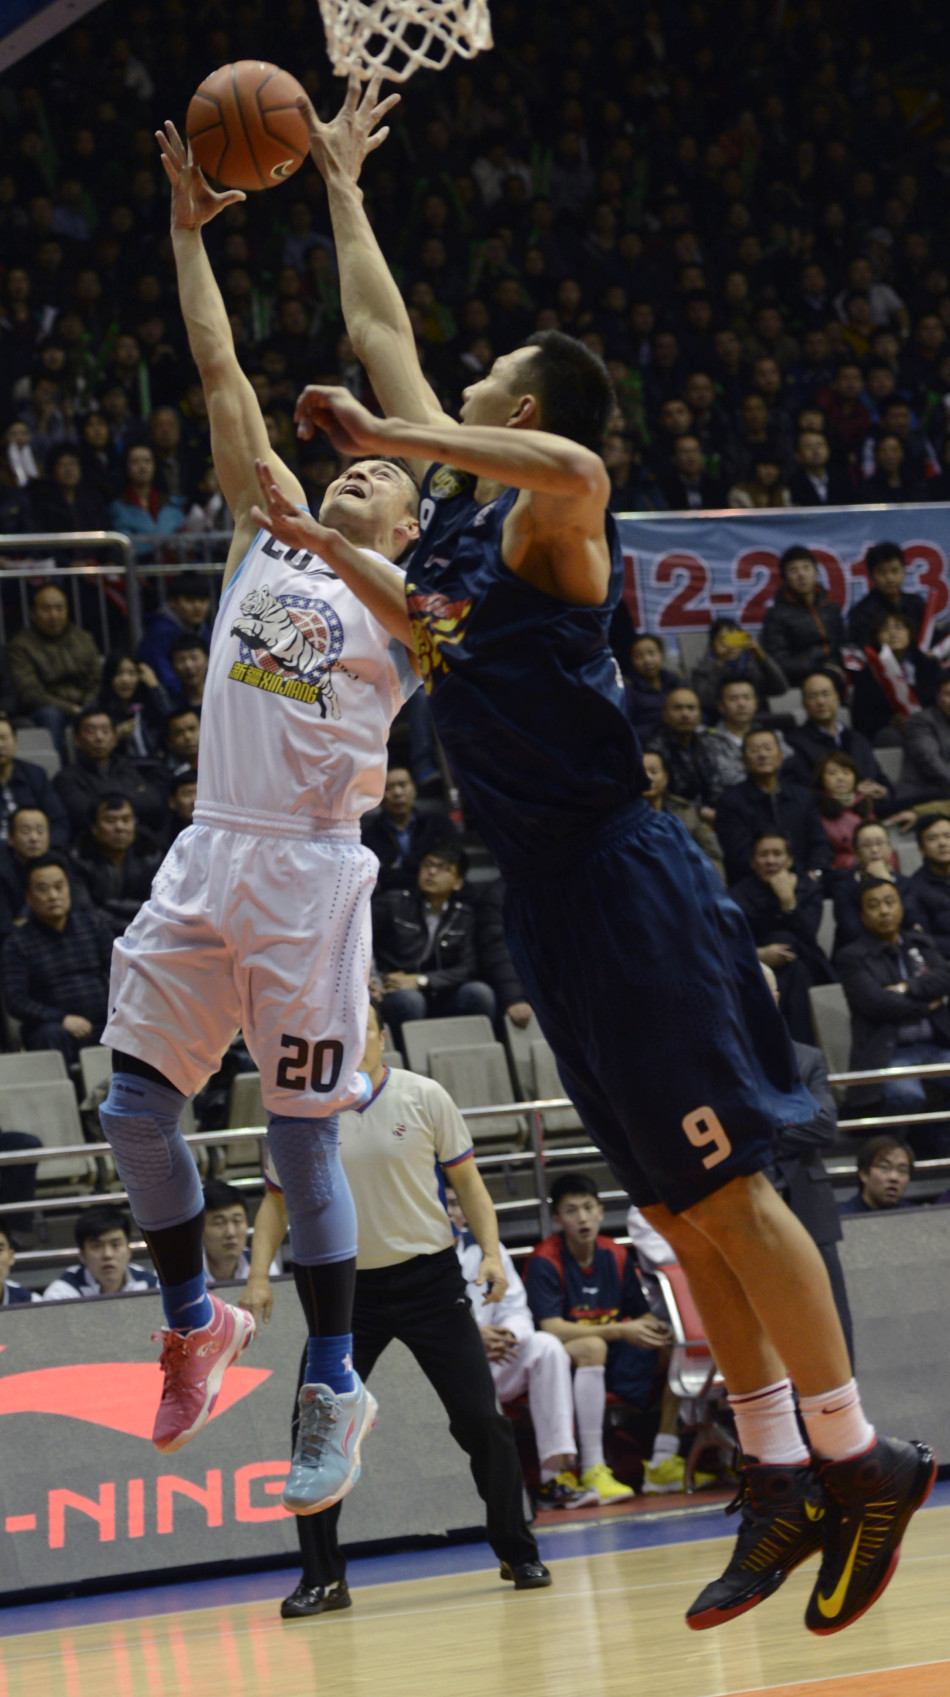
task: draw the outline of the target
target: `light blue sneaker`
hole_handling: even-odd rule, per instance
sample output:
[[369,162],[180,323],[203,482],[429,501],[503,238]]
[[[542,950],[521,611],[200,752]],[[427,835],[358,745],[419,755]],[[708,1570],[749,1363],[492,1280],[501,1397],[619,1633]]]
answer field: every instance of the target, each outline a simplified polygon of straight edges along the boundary
[[339,1396],[322,1384],[302,1384],[298,1398],[299,1426],[292,1464],[281,1500],[285,1508],[298,1515],[315,1514],[340,1501],[356,1484],[360,1476],[360,1450],[364,1436],[376,1423],[378,1411],[376,1400],[354,1372],[355,1390]]

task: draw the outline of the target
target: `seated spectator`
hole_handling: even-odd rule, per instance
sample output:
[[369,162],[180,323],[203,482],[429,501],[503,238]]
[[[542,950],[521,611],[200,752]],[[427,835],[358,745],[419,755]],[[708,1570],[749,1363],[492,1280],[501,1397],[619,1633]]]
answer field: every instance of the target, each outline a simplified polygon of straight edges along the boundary
[[[205,1217],[203,1231],[203,1258],[205,1277],[208,1285],[226,1281],[246,1281],[250,1274],[250,1256],[248,1248],[249,1226],[246,1201],[240,1189],[214,1178],[203,1187]],[[268,1268],[269,1276],[280,1276],[282,1269],[279,1253]]]
[[417,788],[408,767],[391,765],[387,772],[382,803],[378,809],[363,816],[361,823],[362,843],[375,854],[380,863],[377,890],[406,887],[416,881],[421,860],[429,847],[452,836],[453,829],[446,815],[440,811],[421,813],[416,806]]
[[888,670],[884,679],[868,664],[856,677],[851,700],[851,711],[854,728],[873,744],[879,746],[900,746],[907,723],[917,707],[931,707],[935,701],[942,676],[939,661],[916,647],[912,622],[902,611],[885,614],[875,628],[871,644],[889,668],[891,660],[897,664],[893,681]]
[[835,974],[816,939],[822,916],[822,898],[819,885],[809,878],[796,875],[786,839],[774,832],[761,835],[753,846],[750,874],[734,885],[731,892],[749,922],[760,960],[775,973],[779,994],[779,1005],[795,1042],[813,1044],[814,1034],[808,994],[810,987],[835,981]]
[[106,657],[97,703],[112,719],[122,752],[132,759],[146,759],[157,754],[161,746],[162,735],[171,704],[155,673],[147,663],[135,659],[128,650],[114,650]]
[[615,513],[666,511],[668,503],[653,472],[643,462],[641,439],[639,432],[624,427],[621,413],[610,425],[603,446],[603,458],[611,480],[611,491],[608,502],[608,509]]
[[722,790],[716,812],[716,831],[723,849],[728,883],[733,884],[750,872],[754,842],[769,830],[787,839],[795,866],[817,881],[832,865],[832,852],[820,818],[809,794],[790,781],[782,769],[782,752],[776,731],[752,728],[743,739],[743,758],[747,775],[743,782]]
[[630,1252],[600,1231],[604,1211],[594,1181],[584,1173],[562,1173],[552,1183],[550,1203],[557,1231],[536,1246],[526,1264],[525,1284],[535,1324],[561,1341],[575,1366],[574,1392],[581,1487],[596,1490],[603,1503],[632,1495],[606,1467],[603,1450],[603,1425],[608,1390],[641,1411],[655,1406],[662,1389],[660,1424],[653,1455],[644,1470],[644,1493],[684,1489],[685,1470],[676,1435],[677,1402],[665,1385],[672,1334],[649,1310]]
[[[745,735],[754,725],[759,715],[759,700],[752,683],[725,678],[718,692],[716,722],[709,732],[707,746],[714,753],[716,769],[715,795],[717,800],[723,789],[743,781],[747,775],[743,759],[743,744]],[[789,758],[792,752],[781,731],[775,731],[784,762]]]
[[168,795],[168,805],[171,816],[164,841],[166,850],[181,832],[192,824],[196,802],[198,777],[196,769],[183,765],[172,777]]
[[75,722],[83,706],[97,692],[102,660],[91,635],[72,624],[66,594],[59,585],[47,582],[34,591],[30,605],[29,624],[16,633],[9,644],[9,662],[16,690],[17,710],[49,730],[62,761],[66,759],[64,727]]
[[[38,1163],[25,1161],[0,1166],[0,1204],[28,1204],[34,1200]],[[42,1147],[42,1139],[30,1133],[0,1129],[0,1154],[12,1154]],[[33,1227],[33,1212],[25,1206],[23,1211],[0,1216],[0,1230],[15,1231],[31,1231]]]
[[714,755],[707,747],[708,732],[702,724],[699,698],[693,689],[680,685],[668,694],[664,703],[662,721],[647,746],[662,755],[669,777],[670,790],[676,795],[695,804],[705,822],[712,823],[714,818],[716,786],[716,767]]
[[935,942],[943,955],[950,960],[950,819],[939,815],[925,816],[917,822],[916,833],[924,863],[910,879],[916,915],[922,928]]
[[817,669],[830,671],[844,682],[844,670],[841,655],[844,627],[840,609],[819,581],[817,564],[812,553],[801,545],[793,545],[782,554],[779,563],[782,584],[766,614],[761,633],[762,646],[780,668],[792,687],[799,685],[808,674]]
[[788,486],[792,504],[796,507],[849,505],[855,501],[855,487],[848,473],[831,462],[831,447],[823,430],[808,428],[799,430],[796,451],[797,468],[791,475]]
[[174,777],[186,766],[193,770],[197,769],[200,738],[200,718],[193,708],[173,709],[166,719],[161,755],[155,775],[156,784],[161,783],[166,792]]
[[16,1258],[15,1245],[7,1225],[7,1216],[0,1219],[0,1307],[35,1302],[40,1300],[37,1293],[27,1289],[9,1277]]
[[854,832],[860,824],[875,817],[875,804],[871,798],[858,792],[859,775],[856,763],[848,754],[835,750],[821,758],[815,767],[812,788],[816,806],[833,851],[833,872],[850,871],[855,865],[853,842]]
[[179,685],[174,699],[177,708],[190,707],[200,714],[209,661],[209,645],[204,638],[196,634],[183,634],[173,639],[169,649],[169,663]]
[[678,675],[664,665],[665,651],[662,638],[647,632],[634,634],[630,652],[630,670],[625,679],[626,708],[628,716],[642,742],[647,741],[655,732],[661,720],[666,696],[682,682]]
[[782,670],[765,652],[753,633],[742,629],[735,619],[717,617],[710,626],[707,652],[693,669],[689,681],[699,697],[704,714],[709,721],[714,720],[719,710],[719,693],[726,681],[745,682],[751,684],[760,700],[786,693],[789,686]]
[[897,859],[885,826],[877,821],[866,821],[856,827],[852,840],[856,863],[851,872],[835,879],[832,891],[836,929],[833,953],[863,935],[860,906],[862,889],[870,883],[883,880],[894,884],[904,906],[906,923],[912,927],[921,925],[914,880],[897,871]]
[[28,1050],[59,1048],[69,1066],[77,1065],[80,1047],[98,1044],[106,1018],[113,935],[108,919],[91,908],[73,907],[69,875],[58,862],[48,858],[34,861],[28,873],[26,892],[27,917],[17,923],[3,946],[0,967],[3,999],[7,1012],[21,1023],[23,1046]]
[[920,501],[926,498],[925,485],[916,475],[913,464],[906,456],[904,446],[899,437],[891,432],[883,432],[878,436],[874,446],[874,473],[865,479],[859,489],[859,498],[866,503],[903,503]]
[[749,509],[787,508],[792,505],[790,491],[783,479],[781,457],[770,443],[759,447],[750,453],[750,474],[732,485],[727,493],[726,502],[728,506]]
[[887,1134],[879,1134],[865,1141],[857,1156],[858,1191],[838,1208],[841,1215],[865,1215],[881,1211],[904,1210],[913,1206],[904,1196],[913,1175],[915,1160],[911,1145],[899,1137]]
[[709,858],[725,882],[725,873],[721,848],[714,828],[706,823],[693,803],[670,792],[668,769],[663,755],[656,748],[650,748],[643,755],[644,769],[649,781],[649,788],[643,792],[644,799],[657,811],[667,812],[680,819],[691,837]]
[[146,836],[139,835],[135,811],[127,796],[118,791],[106,794],[92,805],[88,825],[70,853],[96,907],[110,920],[115,936],[120,936],[149,895],[151,883],[163,855]]
[[378,893],[373,902],[374,956],[382,982],[382,998],[377,1009],[381,1020],[389,1025],[399,1046],[405,1020],[482,1013],[494,1019],[495,997],[488,985],[476,979],[475,913],[470,903],[460,899],[467,859],[459,842],[445,839],[430,846],[422,857],[415,888],[388,889]]
[[37,529],[42,532],[72,532],[105,530],[109,528],[109,508],[107,502],[95,487],[85,483],[79,446],[61,442],[49,455],[46,464],[46,476],[32,493],[34,516]]
[[723,504],[723,491],[720,482],[707,474],[701,443],[696,435],[688,432],[678,436],[674,444],[669,467],[663,486],[663,492],[670,510],[711,509],[721,508]]
[[882,618],[890,612],[900,612],[909,620],[913,637],[917,636],[926,608],[925,597],[905,591],[906,563],[902,548],[894,542],[884,541],[868,548],[865,557],[865,566],[870,587],[869,592],[854,604],[848,618],[848,635],[851,642],[863,649],[871,643]]
[[525,1029],[530,1022],[532,1011],[509,950],[505,933],[503,916],[504,882],[499,877],[483,885],[475,902],[478,969],[481,979],[489,985],[495,996],[498,1027],[506,1014],[520,1028]]
[[941,672],[933,703],[908,718],[904,731],[904,756],[900,779],[897,788],[898,807],[909,808],[928,802],[950,801],[950,672],[944,668]]
[[869,742],[861,733],[844,724],[840,718],[841,700],[837,681],[829,674],[818,670],[805,677],[802,684],[802,700],[806,716],[804,723],[788,732],[794,755],[787,774],[804,787],[811,787],[816,764],[826,755],[837,750],[849,755],[856,765],[859,774],[858,793],[889,809],[893,802],[892,788],[877,761]]
[[56,775],[54,787],[69,816],[71,836],[77,840],[86,827],[95,803],[107,795],[122,793],[131,801],[139,818],[149,830],[160,831],[165,821],[165,798],[156,787],[145,780],[137,766],[120,752],[116,731],[110,716],[98,706],[92,706],[81,712],[76,723],[74,763]]
[[[0,846],[0,942],[8,935],[15,921],[24,911],[28,875],[32,863],[39,858],[48,858],[66,866],[67,860],[64,851],[51,851],[49,819],[43,811],[32,808],[20,808],[11,816],[9,839]],[[90,897],[78,873],[73,881],[73,896],[78,906],[87,905]]]
[[[852,1016],[851,1070],[860,1072],[950,1061],[950,1013],[946,1007],[950,984],[950,965],[930,937],[907,926],[903,905],[894,884],[883,880],[868,884],[861,892],[862,936],[839,951],[836,962]],[[923,1080],[910,1078],[853,1086],[848,1097],[857,1109],[882,1102],[887,1112],[897,1115],[925,1111],[928,1094]],[[932,1123],[908,1128],[907,1137],[919,1157],[950,1155],[950,1131]],[[950,1081],[935,1082],[936,1093],[950,1105]]]
[[50,840],[56,848],[65,847],[69,837],[69,819],[43,767],[17,758],[17,737],[9,718],[0,712],[0,841],[8,838],[14,814],[21,809],[39,810],[48,820]]
[[165,496],[155,484],[155,456],[150,446],[140,443],[131,445],[126,451],[124,461],[126,484],[122,496],[112,501],[109,510],[110,527],[130,535],[166,536],[182,528],[187,512],[187,499],[182,495]]
[[130,1222],[127,1214],[117,1206],[104,1205],[82,1211],[76,1222],[74,1235],[79,1252],[79,1262],[57,1277],[44,1291],[42,1300],[71,1300],[104,1295],[113,1295],[157,1288],[157,1275],[131,1262]]
[[471,1308],[479,1327],[499,1401],[505,1404],[527,1394],[539,1461],[540,1487],[534,1494],[535,1509],[573,1509],[601,1502],[598,1492],[578,1485],[571,1360],[562,1343],[548,1332],[535,1330],[525,1288],[506,1249],[501,1245],[500,1253],[508,1285],[501,1301],[486,1302],[484,1289],[476,1283],[483,1253],[468,1224],[454,1188],[445,1187],[445,1205],[456,1235],[456,1248]]
[[170,697],[174,699],[180,686],[179,680],[170,664],[169,651],[175,638],[184,634],[201,636],[206,643],[210,643],[210,594],[205,580],[198,572],[186,571],[172,579],[166,605],[153,614],[146,622],[145,633],[137,651],[137,659],[149,665]]

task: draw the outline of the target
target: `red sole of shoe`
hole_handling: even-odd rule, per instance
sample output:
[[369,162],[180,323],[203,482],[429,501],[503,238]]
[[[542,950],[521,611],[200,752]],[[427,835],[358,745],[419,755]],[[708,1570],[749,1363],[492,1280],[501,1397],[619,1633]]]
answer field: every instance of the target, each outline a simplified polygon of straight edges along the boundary
[[[862,1608],[844,1622],[826,1627],[809,1626],[808,1630],[815,1636],[829,1636],[846,1629],[860,1619],[879,1599],[889,1584],[898,1566],[902,1547],[902,1543],[896,1547],[886,1570],[877,1588]],[[914,1513],[924,1505],[930,1495],[937,1476],[938,1464],[935,1456],[931,1463],[930,1475],[925,1489],[917,1502],[908,1514],[904,1529]]]
[[781,1586],[776,1586],[773,1590],[761,1592],[753,1598],[730,1610],[710,1609],[694,1617],[686,1617],[686,1625],[695,1632],[714,1628],[735,1619],[759,1605],[773,1595]]

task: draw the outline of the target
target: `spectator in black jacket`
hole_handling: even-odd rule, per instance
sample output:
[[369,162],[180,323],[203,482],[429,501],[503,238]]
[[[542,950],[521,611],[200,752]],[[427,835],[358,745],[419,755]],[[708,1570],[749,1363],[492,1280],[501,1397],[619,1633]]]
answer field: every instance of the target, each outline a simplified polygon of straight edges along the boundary
[[[950,1014],[946,1005],[950,987],[950,965],[931,938],[907,927],[901,898],[892,883],[881,881],[867,885],[861,895],[862,936],[839,952],[837,964],[852,1018],[851,1069],[858,1072],[950,1061]],[[851,1087],[850,1098],[854,1106],[863,1108],[881,1102],[893,1114],[925,1112],[928,1094],[923,1080],[910,1078]],[[907,1127],[907,1137],[919,1157],[950,1155],[950,1130],[934,1123]],[[950,1107],[950,1081],[935,1081],[936,1094]]]
[[905,808],[928,802],[950,800],[950,671],[942,670],[934,704],[910,716],[904,731],[904,757],[897,793],[898,806]]
[[49,823],[50,840],[54,847],[65,847],[69,839],[70,825],[68,814],[56,794],[48,775],[41,766],[16,758],[17,740],[12,724],[6,715],[0,713],[0,839],[8,838],[13,816],[19,808],[38,809],[45,814]]
[[642,743],[648,741],[655,733],[661,721],[667,695],[682,683],[682,679],[664,665],[665,653],[662,637],[651,633],[641,632],[634,635],[630,650],[630,669],[625,679],[625,689],[627,714]]
[[166,850],[181,832],[192,824],[197,794],[197,770],[184,764],[172,777],[168,797],[168,805],[170,818],[165,831],[164,845]]
[[26,897],[27,917],[17,923],[3,948],[0,970],[4,1003],[10,1014],[21,1022],[24,1047],[28,1050],[59,1048],[69,1066],[77,1064],[80,1047],[98,1044],[107,1014],[113,931],[106,918],[93,909],[72,907],[69,874],[59,862],[49,858],[35,861],[29,872]]
[[766,614],[762,630],[762,645],[784,672],[790,686],[799,685],[808,674],[817,669],[829,670],[844,683],[844,671],[841,655],[844,628],[841,610],[819,582],[817,564],[810,550],[800,545],[793,545],[782,554],[779,562],[782,584]]
[[136,765],[119,752],[116,730],[108,713],[96,705],[83,710],[76,722],[74,764],[62,770],[54,781],[54,787],[69,816],[71,834],[74,840],[85,830],[94,803],[108,794],[123,793],[131,800],[139,816],[148,829],[160,832],[165,822],[166,805],[164,795],[144,779]]
[[749,776],[741,783],[725,789],[720,796],[716,814],[716,829],[725,859],[727,880],[731,886],[750,872],[753,846],[758,838],[770,830],[787,839],[795,866],[819,883],[822,873],[831,869],[834,855],[811,796],[787,779],[782,771],[782,751],[775,731],[753,728],[744,739],[743,758]]
[[713,753],[707,746],[708,732],[703,725],[699,696],[687,686],[679,686],[668,694],[664,704],[662,721],[647,746],[662,755],[669,777],[669,788],[676,795],[694,803],[705,821],[711,823],[714,817],[715,797],[718,789],[717,766]]
[[852,841],[856,864],[851,872],[836,876],[833,886],[834,915],[836,924],[833,956],[836,960],[839,950],[863,935],[860,907],[862,890],[869,884],[883,880],[894,884],[904,906],[905,922],[908,927],[922,928],[914,881],[897,870],[896,858],[885,826],[876,820],[867,820],[856,828]]
[[79,447],[62,442],[49,456],[46,466],[46,477],[34,494],[34,514],[38,531],[71,532],[104,530],[110,528],[108,503],[94,486],[85,484]]
[[422,857],[431,846],[452,837],[453,829],[446,815],[440,811],[422,813],[416,808],[417,789],[411,773],[407,767],[393,765],[388,768],[382,803],[379,808],[364,816],[361,822],[362,843],[375,854],[380,863],[377,890],[406,887],[415,884]]
[[711,723],[718,717],[720,692],[726,682],[744,682],[752,686],[760,702],[771,696],[778,696],[787,692],[789,685],[781,669],[765,652],[752,632],[742,629],[734,618],[716,618],[710,626],[707,652],[692,670],[689,682],[698,695],[706,719]]
[[779,993],[779,1005],[795,1041],[803,1043],[815,1041],[808,992],[813,985],[832,983],[836,978],[816,939],[822,916],[822,898],[819,886],[807,877],[796,875],[785,837],[769,831],[757,839],[752,850],[750,874],[734,885],[731,892],[749,922],[760,960],[775,972]]
[[479,974],[494,992],[499,1024],[506,1013],[522,1030],[529,1024],[532,1011],[508,948],[503,919],[504,884],[500,877],[484,885],[475,903],[476,919],[476,943]]
[[895,806],[892,788],[875,758],[871,745],[861,733],[846,725],[840,720],[841,699],[836,680],[828,673],[817,671],[806,676],[802,684],[802,700],[806,715],[804,723],[788,733],[795,753],[786,770],[788,775],[804,787],[811,788],[817,763],[831,752],[840,751],[850,756],[856,764],[859,776],[858,793],[882,804],[877,810],[887,813]]
[[721,482],[707,475],[701,442],[697,436],[688,432],[676,437],[669,471],[663,485],[663,492],[671,510],[687,511],[691,509],[718,509],[724,505],[724,492]]
[[861,649],[872,643],[875,631],[885,614],[895,611],[903,613],[910,623],[912,635],[916,639],[926,608],[925,597],[905,591],[906,562],[902,548],[894,542],[884,541],[868,548],[865,558],[865,566],[870,586],[869,592],[852,606],[848,621],[848,634],[851,641]]
[[[921,707],[931,707],[936,699],[942,676],[940,665],[935,658],[915,647],[913,623],[903,612],[886,613],[874,629],[873,646],[879,652],[886,646],[891,651],[914,697]],[[856,677],[851,704],[853,726],[869,741],[879,746],[900,746],[910,715],[898,707],[886,692],[870,667],[866,666]]]
[[460,899],[466,864],[465,852],[457,841],[447,838],[430,846],[421,860],[415,889],[392,889],[378,893],[373,902],[374,956],[383,987],[378,1012],[400,1045],[402,1026],[406,1020],[482,1013],[494,1019],[495,997],[490,987],[477,979],[478,963],[475,938],[476,916],[470,903]]
[[99,798],[91,811],[88,827],[72,850],[72,858],[97,908],[107,916],[116,936],[121,935],[148,896],[153,878],[162,858],[160,851],[146,838],[139,838],[134,807],[125,795],[115,792]]
[[914,1205],[903,1198],[913,1175],[914,1151],[902,1138],[884,1133],[868,1139],[859,1150],[856,1163],[860,1189],[840,1207],[839,1214],[847,1216],[872,1214],[884,1210],[907,1209]]
[[[0,845],[0,943],[8,935],[16,919],[23,913],[29,872],[34,861],[48,857],[66,866],[65,851],[50,850],[50,820],[41,809],[30,807],[18,808],[11,817],[8,840]],[[72,881],[74,903],[79,906],[88,905],[88,893],[78,873]]]
[[917,824],[916,833],[925,864],[910,879],[916,911],[922,928],[935,942],[943,955],[950,960],[950,820],[940,815],[923,816]]
[[796,450],[797,467],[790,477],[788,485],[792,504],[797,507],[848,505],[855,501],[855,488],[848,474],[831,463],[831,447],[823,431],[809,428],[799,431]]

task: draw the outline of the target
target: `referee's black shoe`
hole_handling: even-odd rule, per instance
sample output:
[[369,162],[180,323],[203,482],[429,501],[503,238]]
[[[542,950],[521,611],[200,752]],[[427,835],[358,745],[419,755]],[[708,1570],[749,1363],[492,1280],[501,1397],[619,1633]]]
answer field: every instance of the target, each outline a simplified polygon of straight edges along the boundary
[[818,1475],[827,1506],[824,1533],[824,1555],[817,1582],[806,1609],[805,1624],[811,1632],[823,1636],[840,1631],[864,1614],[884,1591],[898,1565],[902,1539],[912,1515],[926,1499],[936,1478],[937,1464],[933,1451],[924,1443],[879,1438],[866,1453],[847,1460],[820,1462]]
[[308,1587],[302,1578],[295,1591],[281,1603],[280,1614],[283,1619],[292,1619],[313,1616],[328,1612],[350,1608],[352,1601],[346,1582],[342,1580],[325,1587]]
[[500,1575],[503,1580],[513,1582],[516,1590],[543,1588],[551,1585],[552,1581],[551,1573],[541,1560],[512,1564],[503,1561],[500,1566]]
[[686,1622],[695,1631],[718,1626],[753,1608],[774,1593],[792,1570],[823,1546],[824,1499],[810,1465],[768,1465],[747,1457],[743,1463],[739,1493],[725,1512],[742,1514],[734,1554],[720,1578],[708,1584],[686,1613]]

